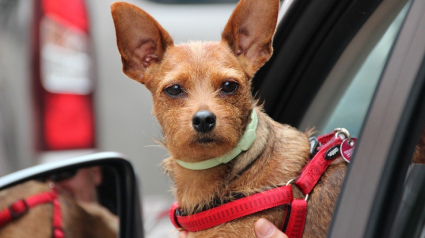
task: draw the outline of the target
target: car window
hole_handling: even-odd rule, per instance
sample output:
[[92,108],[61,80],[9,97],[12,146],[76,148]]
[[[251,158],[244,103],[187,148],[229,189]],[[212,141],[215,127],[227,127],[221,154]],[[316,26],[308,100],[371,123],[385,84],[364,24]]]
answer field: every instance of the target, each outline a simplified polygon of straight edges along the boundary
[[398,15],[382,37],[367,57],[360,68],[354,76],[352,81],[339,101],[336,106],[330,114],[329,120],[323,122],[318,129],[326,132],[338,127],[343,127],[349,130],[352,135],[358,136],[360,129],[365,117],[374,92],[377,84],[385,65],[387,59],[398,32],[408,9],[408,5],[407,4]]
[[[394,42],[410,5],[410,1],[405,1],[400,7],[396,6],[395,13],[388,13],[386,20],[389,21],[387,25],[380,23],[385,26],[374,30],[382,34],[376,33],[370,35],[364,42],[361,49],[354,49],[354,51],[363,51],[355,56],[348,60],[341,57],[321,88],[306,113],[300,125],[299,129],[303,130],[314,126],[319,133],[325,133],[331,131],[335,128],[342,127],[346,128],[354,136],[358,136],[376,87]],[[347,47],[346,54],[353,53],[353,49]],[[386,21],[383,19],[379,21]]]

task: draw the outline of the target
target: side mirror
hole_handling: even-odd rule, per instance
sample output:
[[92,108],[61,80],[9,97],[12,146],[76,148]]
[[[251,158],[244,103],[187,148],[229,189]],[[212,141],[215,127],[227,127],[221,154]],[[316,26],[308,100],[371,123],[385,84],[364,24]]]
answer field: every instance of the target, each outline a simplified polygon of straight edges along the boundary
[[[136,177],[132,165],[121,154],[112,152],[104,152],[35,166],[4,176],[0,178],[0,236],[13,237],[14,228],[20,233],[15,237],[31,237],[37,229],[44,231],[49,238],[52,234],[64,232],[67,238],[78,237],[132,237],[136,238],[144,237],[140,202]],[[30,208],[36,199],[29,198],[39,194],[48,194],[47,196],[57,196],[60,204],[61,227],[57,230],[55,218],[55,204],[54,198],[44,203],[50,203],[54,206],[44,206],[46,215],[41,213],[41,208],[38,210]],[[106,234],[105,230],[110,230],[114,232]],[[43,227],[39,224],[45,224],[49,227]],[[37,214],[31,216],[32,212]]]

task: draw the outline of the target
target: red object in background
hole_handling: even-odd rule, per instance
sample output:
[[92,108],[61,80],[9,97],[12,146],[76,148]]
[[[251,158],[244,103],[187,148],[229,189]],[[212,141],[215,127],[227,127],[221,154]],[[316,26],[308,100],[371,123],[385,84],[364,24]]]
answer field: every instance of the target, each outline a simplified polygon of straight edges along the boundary
[[69,147],[82,148],[89,146],[93,146],[94,136],[94,130],[92,110],[91,111],[89,98],[80,95],[64,94],[50,94],[52,93],[46,95],[45,100],[46,106],[44,123],[46,143],[47,147],[53,150],[69,149]]
[[64,20],[66,22],[62,22],[66,27],[68,23],[75,27],[76,27],[85,32],[88,32],[89,27],[87,13],[85,5],[84,0],[42,0],[42,9],[45,15],[52,15]]
[[94,64],[90,45],[89,24],[85,0],[38,0],[36,6],[34,40],[34,89],[35,103],[38,117],[37,124],[40,129],[37,134],[37,148],[42,151],[58,150],[91,149],[95,147],[95,119],[93,98],[94,84]]

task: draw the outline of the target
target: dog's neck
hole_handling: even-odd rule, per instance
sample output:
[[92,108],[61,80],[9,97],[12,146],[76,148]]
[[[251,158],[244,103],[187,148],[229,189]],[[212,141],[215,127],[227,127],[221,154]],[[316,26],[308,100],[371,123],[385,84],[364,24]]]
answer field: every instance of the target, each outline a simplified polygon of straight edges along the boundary
[[256,133],[257,135],[255,140],[248,150],[241,153],[233,160],[227,164],[222,164],[212,168],[204,170],[192,170],[182,167],[172,158],[168,158],[163,162],[166,169],[170,176],[174,180],[175,186],[174,194],[181,206],[189,211],[189,213],[192,213],[191,209],[195,209],[195,206],[213,200],[219,194],[221,194],[221,190],[228,185],[228,183],[241,174],[262,155],[267,145],[269,139],[270,133],[267,117],[259,108],[253,108],[257,111],[258,117],[258,125]]
[[[262,119],[258,119],[258,123],[255,142],[252,144],[249,150],[241,154],[235,159],[227,178],[226,179],[227,181],[231,181],[238,176],[252,165],[263,153],[269,138],[270,130],[269,126],[264,119],[264,116],[260,111],[258,116]],[[261,110],[257,108],[258,112]],[[252,110],[256,110],[255,108]]]

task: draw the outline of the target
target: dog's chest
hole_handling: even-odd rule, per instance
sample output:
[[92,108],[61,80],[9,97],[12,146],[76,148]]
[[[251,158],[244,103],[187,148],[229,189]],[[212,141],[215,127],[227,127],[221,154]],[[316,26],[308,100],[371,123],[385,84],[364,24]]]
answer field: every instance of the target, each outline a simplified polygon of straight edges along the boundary
[[[288,126],[273,123],[273,133],[269,133],[266,140],[259,129],[259,139],[265,141],[264,145],[259,156],[254,159],[247,167],[236,174],[232,173],[232,164],[221,165],[205,171],[190,171],[181,169],[177,169],[173,174],[173,178],[175,183],[175,195],[182,208],[186,209],[191,213],[196,211],[195,207],[207,207],[218,198],[225,200],[232,199],[233,194],[239,194],[248,195],[284,184],[291,179],[296,178],[307,161],[309,154],[309,144],[305,135]],[[249,154],[245,154],[238,159],[249,159]],[[174,167],[179,167],[175,163]],[[253,153],[249,151],[246,153]]]

